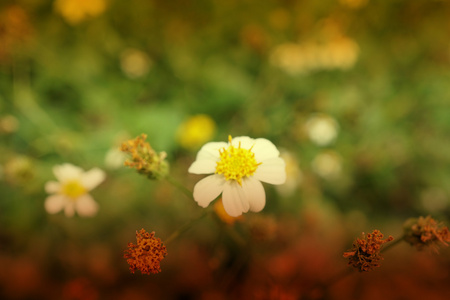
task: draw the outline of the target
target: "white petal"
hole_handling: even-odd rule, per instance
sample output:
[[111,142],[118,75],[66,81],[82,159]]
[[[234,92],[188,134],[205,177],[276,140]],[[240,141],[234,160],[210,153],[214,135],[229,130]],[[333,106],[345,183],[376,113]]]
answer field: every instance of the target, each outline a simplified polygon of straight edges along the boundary
[[85,195],[79,197],[75,203],[75,209],[79,215],[85,217],[89,217],[93,216],[97,213],[98,209],[98,205],[94,200],[91,195],[87,194],[83,194]]
[[242,181],[242,188],[243,188],[250,206],[250,211],[257,212],[261,211],[264,207],[266,202],[266,197],[263,185],[262,186],[261,182],[253,177],[249,177]]
[[216,164],[217,166],[216,161],[219,159],[215,160],[207,159],[203,159],[201,160],[197,160],[189,167],[188,172],[192,174],[210,174],[215,172]]
[[268,140],[263,138],[260,138],[255,140],[254,147],[253,145],[252,152],[255,154],[255,158],[257,162],[261,162],[268,159],[278,157],[280,153],[276,147],[272,142]]
[[232,145],[237,148],[239,145],[240,143],[241,148],[246,149],[250,149],[255,143],[255,139],[245,136],[239,136],[241,137],[236,137],[232,139]]
[[81,174],[84,172],[83,169],[68,163],[63,164],[55,166],[53,169],[54,174],[58,181],[63,182],[74,179],[80,178]]
[[217,161],[220,157],[220,155],[219,150],[223,148],[228,146],[228,144],[224,142],[211,142],[206,144],[205,144],[199,151],[196,157],[196,160],[201,160],[205,159],[209,160],[213,160]]
[[58,182],[54,181],[50,181],[45,184],[45,190],[46,192],[51,194],[60,192],[61,188],[61,184]]
[[66,205],[68,200],[65,196],[61,195],[52,195],[48,197],[47,197],[44,204],[45,209],[48,213],[53,214],[57,213],[63,209]]
[[71,201],[67,203],[66,204],[66,205],[64,209],[64,210],[66,217],[73,217],[75,212],[74,203],[75,202]]
[[245,193],[243,188],[234,180],[230,180],[225,183],[222,196],[222,200],[224,207],[225,211],[232,217],[236,217],[240,215],[244,212],[248,212],[250,207],[248,199],[248,195]]
[[81,183],[87,190],[91,190],[97,186],[105,180],[106,175],[104,171],[98,168],[94,168],[90,170],[81,175]]
[[220,154],[219,150],[225,147],[227,147],[227,143],[223,142],[212,142],[204,145],[197,154],[196,159],[193,164],[189,167],[188,172],[194,174],[209,174],[215,172],[216,163],[220,158]]
[[279,157],[274,158],[262,161],[262,165],[259,165],[254,175],[255,178],[261,181],[272,184],[283,184],[286,180],[286,176],[285,163],[283,159]]
[[218,197],[223,190],[223,187],[226,181],[222,175],[215,174],[207,177],[199,181],[194,187],[193,196],[196,202],[202,207],[207,207],[214,199]]

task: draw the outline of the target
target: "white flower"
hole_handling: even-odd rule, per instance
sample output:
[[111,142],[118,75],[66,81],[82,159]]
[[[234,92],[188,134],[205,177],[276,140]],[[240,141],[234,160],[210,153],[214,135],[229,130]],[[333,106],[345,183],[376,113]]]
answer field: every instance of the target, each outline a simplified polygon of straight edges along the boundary
[[106,167],[110,169],[118,169],[124,166],[124,162],[125,162],[127,157],[125,153],[118,148],[120,147],[112,147],[114,148],[110,148],[106,154],[104,162]]
[[83,169],[68,163],[56,166],[52,169],[55,176],[59,182],[55,181],[50,181],[46,183],[45,188],[46,192],[52,194],[45,199],[45,208],[48,213],[53,214],[63,210],[64,210],[66,217],[72,217],[76,211],[81,216],[94,216],[98,210],[98,205],[88,192],[105,180],[105,173],[96,167],[86,172]]
[[329,144],[335,140],[338,134],[339,127],[337,122],[331,117],[325,114],[314,114],[306,123],[306,129],[309,136],[311,140],[315,143],[320,146],[325,146]]
[[237,137],[233,139],[229,135],[229,142],[211,142],[204,145],[198,153],[196,159],[189,169],[189,173],[198,174],[213,174],[199,181],[194,188],[193,195],[196,202],[202,207],[206,207],[222,193],[222,199],[225,210],[229,215],[236,217],[247,211],[259,212],[265,207],[265,192],[261,181],[272,184],[282,184],[286,181],[285,161],[279,157],[279,152],[273,143],[263,138],[254,139],[247,137]]

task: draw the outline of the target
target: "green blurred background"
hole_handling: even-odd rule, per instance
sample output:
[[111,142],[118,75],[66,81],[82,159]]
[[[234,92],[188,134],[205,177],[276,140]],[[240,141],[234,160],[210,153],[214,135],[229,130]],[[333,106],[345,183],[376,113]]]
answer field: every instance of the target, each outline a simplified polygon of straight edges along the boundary
[[[450,215],[450,1],[441,0],[393,1],[353,0],[296,1],[292,0],[204,0],[200,1],[114,0],[5,0],[0,5],[0,298],[10,299],[305,299],[308,289],[347,266],[342,254],[360,233],[380,229],[386,235],[400,236],[402,223],[408,218],[431,214],[435,219],[448,222]],[[186,173],[201,145],[211,140],[226,141],[229,134],[268,138],[278,146],[287,162],[288,182],[280,187],[266,186],[267,204],[262,213],[246,215],[231,226],[212,215],[198,223],[168,247],[169,254],[162,263],[162,273],[153,276],[131,275],[122,256],[128,242],[135,242],[135,231],[144,228],[164,239],[188,220],[199,215],[203,210],[166,182],[153,182],[122,166],[119,144],[144,132],[155,150],[167,152],[172,175],[191,189],[200,178]],[[331,299],[449,299],[450,252],[443,248],[440,254],[418,253],[411,247],[401,246],[387,254],[380,269],[368,274],[355,274],[313,297]],[[94,218],[66,218],[64,214],[48,215],[44,208],[46,182],[53,179],[52,166],[67,162],[88,170],[96,166],[108,172],[106,181],[91,193],[101,208]]]

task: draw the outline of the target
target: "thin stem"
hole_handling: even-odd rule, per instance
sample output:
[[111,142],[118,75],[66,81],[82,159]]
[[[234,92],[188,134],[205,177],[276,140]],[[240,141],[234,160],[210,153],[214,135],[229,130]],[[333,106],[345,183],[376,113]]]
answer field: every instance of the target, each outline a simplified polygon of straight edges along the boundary
[[192,191],[191,191],[175,179],[169,175],[165,177],[166,180],[175,187],[188,197],[189,199],[194,200]]
[[382,252],[384,252],[403,241],[404,241],[405,236],[403,236],[397,239],[394,239],[393,241],[389,243],[380,250],[380,254]]
[[170,235],[164,242],[165,246],[166,245],[174,240],[179,236],[185,232],[189,229],[197,222],[204,218],[204,217],[208,215],[209,211],[210,210],[204,210],[202,214],[196,218],[192,219],[183,225],[177,230]]
[[221,228],[235,243],[241,247],[245,247],[247,245],[247,241],[241,236],[231,227],[227,224],[226,224],[222,221],[220,219],[216,214],[214,219],[216,222]]

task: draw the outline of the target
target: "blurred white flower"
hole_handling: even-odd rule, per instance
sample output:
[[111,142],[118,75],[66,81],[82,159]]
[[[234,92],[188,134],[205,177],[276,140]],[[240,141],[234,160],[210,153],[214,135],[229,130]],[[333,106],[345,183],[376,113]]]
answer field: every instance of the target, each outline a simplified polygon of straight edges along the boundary
[[286,180],[285,161],[279,157],[279,152],[274,144],[268,140],[263,138],[254,139],[244,136],[232,139],[229,135],[229,142],[211,142],[204,145],[198,153],[196,159],[189,169],[189,173],[198,174],[213,174],[201,180],[195,185],[193,195],[196,202],[202,207],[206,207],[222,193],[222,199],[225,210],[229,215],[235,217],[249,211],[258,212],[265,207],[265,192],[261,181],[273,184],[283,184]]
[[88,192],[105,180],[105,173],[96,167],[86,172],[82,169],[69,163],[55,166],[53,169],[53,173],[58,181],[50,181],[46,183],[45,188],[46,192],[53,195],[48,196],[45,201],[45,208],[48,213],[53,214],[57,213],[62,210],[64,210],[66,217],[72,217],[76,211],[81,216],[94,216],[98,210],[98,205]]
[[329,144],[337,138],[338,132],[338,123],[331,117],[327,115],[323,114],[315,114],[306,121],[305,127],[308,135],[311,140],[315,143],[320,146],[324,146]]
[[320,153],[313,159],[312,164],[313,171],[320,176],[326,179],[333,179],[337,177],[341,174],[342,168],[341,158],[339,154],[331,150],[327,150],[329,151],[324,151]]
[[124,162],[126,161],[127,155],[123,152],[121,151],[119,147],[111,147],[106,154],[104,164],[105,162],[105,166],[109,169],[117,169],[124,166]]
[[120,61],[120,65],[122,70],[129,78],[133,79],[141,77],[147,74],[149,70],[152,65],[152,61],[146,53],[140,50],[130,48],[125,50],[121,54]]

